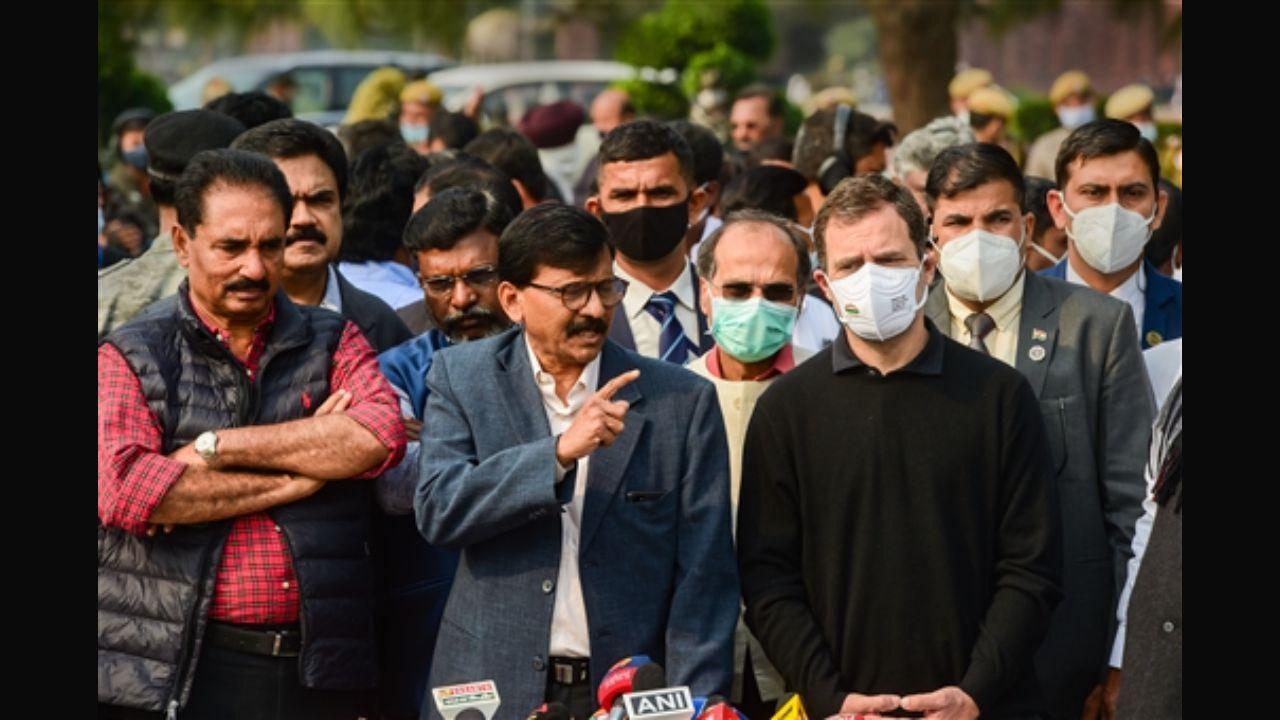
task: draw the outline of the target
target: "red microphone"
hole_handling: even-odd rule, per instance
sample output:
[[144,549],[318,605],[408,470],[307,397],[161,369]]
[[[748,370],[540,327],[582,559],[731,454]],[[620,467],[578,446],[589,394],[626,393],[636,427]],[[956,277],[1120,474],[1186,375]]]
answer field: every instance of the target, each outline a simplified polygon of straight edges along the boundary
[[637,671],[640,667],[653,664],[651,659],[646,655],[637,655],[624,658],[615,663],[604,676],[598,688],[597,697],[600,707],[607,711],[611,709],[613,704],[621,695],[632,692],[634,678]]

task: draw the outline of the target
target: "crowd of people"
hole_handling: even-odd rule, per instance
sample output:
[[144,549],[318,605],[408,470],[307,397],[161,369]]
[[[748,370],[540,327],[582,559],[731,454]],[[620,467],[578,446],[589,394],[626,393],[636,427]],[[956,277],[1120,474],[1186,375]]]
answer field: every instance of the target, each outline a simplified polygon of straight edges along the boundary
[[1046,718],[1181,717],[1181,187],[1163,178],[1148,87],[1131,86],[1109,95],[1102,119],[1088,76],[1066,71],[1049,90],[1061,125],[1023,151],[1006,136],[1013,101],[983,70],[960,73],[949,86],[953,112],[906,134],[830,92],[788,137],[783,98],[769,86],[751,85],[735,97],[726,138],[699,123],[640,118],[622,90],[603,90],[587,108],[568,100],[532,107],[514,127],[481,127],[473,107],[450,113],[430,79],[408,80],[390,68],[368,78],[336,131],[294,118],[286,102],[264,92],[224,93],[196,111],[127,110],[113,124],[110,174],[99,167],[98,390],[98,699],[101,718],[448,718],[431,689],[490,680],[502,698],[496,717],[618,717],[621,673],[652,665],[645,688],[686,686],[708,706],[730,703],[745,717],[769,718],[796,694],[810,717]]

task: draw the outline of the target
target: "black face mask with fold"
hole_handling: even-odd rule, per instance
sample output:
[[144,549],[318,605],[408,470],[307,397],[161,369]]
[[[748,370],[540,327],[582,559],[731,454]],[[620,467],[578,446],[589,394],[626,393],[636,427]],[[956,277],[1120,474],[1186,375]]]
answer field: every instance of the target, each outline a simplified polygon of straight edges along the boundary
[[644,206],[620,213],[603,213],[602,219],[618,251],[630,259],[645,262],[655,261],[667,256],[682,242],[688,227],[688,198],[678,203],[663,207]]

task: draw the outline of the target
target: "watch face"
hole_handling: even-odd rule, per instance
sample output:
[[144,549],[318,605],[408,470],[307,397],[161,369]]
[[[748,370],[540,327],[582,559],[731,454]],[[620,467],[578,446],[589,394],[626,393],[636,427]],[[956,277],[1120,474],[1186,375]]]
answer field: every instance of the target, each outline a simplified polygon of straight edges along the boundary
[[195,443],[195,448],[198,453],[206,458],[211,457],[216,451],[217,436],[212,432],[206,432],[198,436]]

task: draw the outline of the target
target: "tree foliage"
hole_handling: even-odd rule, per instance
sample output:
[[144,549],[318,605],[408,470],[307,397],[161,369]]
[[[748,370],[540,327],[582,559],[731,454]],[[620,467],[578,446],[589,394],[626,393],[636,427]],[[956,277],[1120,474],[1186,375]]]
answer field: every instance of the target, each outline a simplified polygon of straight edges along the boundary
[[158,113],[166,112],[172,109],[164,83],[159,79],[138,69],[133,58],[134,42],[128,32],[129,23],[137,17],[137,9],[128,5],[99,0],[98,6],[97,93],[97,147],[106,146],[111,122],[120,112],[133,107],[147,107]]
[[764,62],[772,55],[776,42],[771,13],[762,0],[725,0],[721,2],[700,2],[693,0],[668,0],[661,9],[640,17],[621,37],[617,54],[619,60],[641,67],[685,69],[695,55],[712,50],[719,44],[723,44],[758,62]]
[[723,42],[716,44],[712,49],[695,54],[690,59],[682,74],[681,85],[687,97],[694,98],[702,87],[701,79],[703,72],[714,71],[720,75],[716,85],[732,95],[752,82],[756,76],[756,63],[752,58]]

